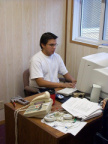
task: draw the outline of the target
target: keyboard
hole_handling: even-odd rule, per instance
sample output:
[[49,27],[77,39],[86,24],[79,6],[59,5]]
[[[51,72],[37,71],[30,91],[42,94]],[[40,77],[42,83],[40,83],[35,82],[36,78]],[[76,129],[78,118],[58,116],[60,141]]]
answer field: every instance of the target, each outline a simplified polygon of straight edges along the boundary
[[57,93],[62,94],[66,96],[72,95],[73,91],[74,92],[78,90],[75,88],[66,88],[62,89],[58,91],[57,92]]

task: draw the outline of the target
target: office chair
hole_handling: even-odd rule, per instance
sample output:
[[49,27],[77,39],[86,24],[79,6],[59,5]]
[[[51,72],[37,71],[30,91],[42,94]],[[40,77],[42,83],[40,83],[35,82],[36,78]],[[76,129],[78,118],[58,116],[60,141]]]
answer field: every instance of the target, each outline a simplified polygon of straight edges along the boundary
[[26,97],[29,96],[39,93],[39,90],[36,88],[30,87],[29,84],[29,69],[28,69],[24,71],[23,76],[24,90],[24,91]]
[[95,138],[94,144],[108,144],[108,100],[105,107],[105,108],[103,112],[102,124],[102,128],[101,132],[97,132]]

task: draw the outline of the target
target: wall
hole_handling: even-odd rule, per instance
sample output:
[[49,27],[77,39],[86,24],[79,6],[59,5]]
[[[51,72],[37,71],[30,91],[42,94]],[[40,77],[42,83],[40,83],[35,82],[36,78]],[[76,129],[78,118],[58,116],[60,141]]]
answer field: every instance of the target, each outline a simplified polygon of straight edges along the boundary
[[[57,53],[59,53],[62,57],[64,60],[65,44],[65,24],[66,4],[66,0],[0,0],[0,102],[2,99],[5,103],[10,101],[10,98],[19,95],[23,96],[24,95],[23,90],[23,71],[29,67],[29,61],[32,56],[33,55],[40,50],[39,43],[40,36],[45,32],[49,31],[54,33],[59,36],[58,40],[58,44]],[[0,121],[4,119],[4,110],[0,110]]]
[[77,78],[77,75],[80,62],[81,58],[82,57],[90,54],[97,53],[97,49],[95,48],[93,48],[77,44],[73,43],[70,42],[70,38],[71,28],[70,23],[71,25],[71,4],[72,0],[68,0],[68,6],[67,21],[67,34],[66,49],[66,64],[67,68],[74,78]]

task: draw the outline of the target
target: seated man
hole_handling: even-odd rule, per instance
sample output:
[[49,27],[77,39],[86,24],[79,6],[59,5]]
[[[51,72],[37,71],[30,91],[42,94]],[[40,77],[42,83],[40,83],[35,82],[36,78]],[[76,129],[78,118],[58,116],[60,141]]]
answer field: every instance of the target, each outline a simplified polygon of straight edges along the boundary
[[[30,86],[34,87],[43,88],[67,88],[65,87],[71,88],[75,87],[76,81],[68,72],[64,64],[62,59],[55,51],[57,44],[57,40],[56,40],[58,37],[52,33],[48,32],[43,34],[40,39],[40,43],[41,51],[40,51],[34,55],[31,59],[30,64],[30,69],[29,67],[30,73],[30,78],[29,80]],[[59,74],[63,75],[66,80],[70,82],[68,83],[63,83],[59,82],[58,75]]]

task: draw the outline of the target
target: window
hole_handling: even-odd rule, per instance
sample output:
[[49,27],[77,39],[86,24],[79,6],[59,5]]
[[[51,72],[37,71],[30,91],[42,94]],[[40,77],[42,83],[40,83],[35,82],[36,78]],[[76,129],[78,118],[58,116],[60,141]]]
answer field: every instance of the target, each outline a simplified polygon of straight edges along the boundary
[[95,46],[104,43],[108,43],[108,0],[73,0],[73,8],[72,10],[73,16],[72,36],[72,41],[77,42],[85,43],[95,45]]
[[106,2],[105,17],[104,29],[103,40],[104,40],[108,41],[108,0]]

